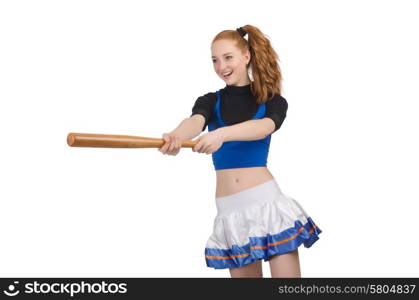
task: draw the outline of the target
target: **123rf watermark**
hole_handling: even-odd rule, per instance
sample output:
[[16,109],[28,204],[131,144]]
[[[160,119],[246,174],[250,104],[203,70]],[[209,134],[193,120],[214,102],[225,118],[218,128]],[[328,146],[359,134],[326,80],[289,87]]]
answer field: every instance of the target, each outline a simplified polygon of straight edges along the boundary
[[361,294],[365,295],[384,294],[413,294],[415,290],[416,286],[415,284],[372,284],[347,286],[335,285],[317,285],[314,284],[310,285],[282,285],[278,287],[278,292],[281,294],[302,294],[306,295],[317,294],[325,294],[329,295],[338,294]]
[[51,282],[39,282],[36,280],[31,282],[26,282],[22,284],[18,281],[14,281],[13,284],[9,284],[6,289],[3,290],[3,294],[12,297],[16,296],[23,293],[27,295],[34,294],[66,294],[72,297],[77,294],[126,294],[128,290],[127,283],[108,283],[104,281],[93,283],[83,281],[79,282],[63,283]]

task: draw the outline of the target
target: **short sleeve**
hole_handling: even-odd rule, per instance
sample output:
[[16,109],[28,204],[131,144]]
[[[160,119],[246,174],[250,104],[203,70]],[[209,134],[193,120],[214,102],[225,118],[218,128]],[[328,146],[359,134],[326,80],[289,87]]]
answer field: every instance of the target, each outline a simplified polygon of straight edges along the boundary
[[270,99],[265,103],[266,109],[265,117],[271,118],[274,122],[275,124],[275,128],[273,132],[272,133],[278,130],[281,126],[283,122],[286,117],[287,110],[288,108],[288,104],[285,98],[278,94],[275,94],[273,98]]
[[194,114],[199,114],[203,115],[205,119],[205,123],[203,128],[202,131],[204,131],[210,120],[215,106],[216,100],[216,94],[214,93],[208,93],[202,96],[201,96],[196,100],[194,105],[192,109],[192,113],[191,116],[196,115]]

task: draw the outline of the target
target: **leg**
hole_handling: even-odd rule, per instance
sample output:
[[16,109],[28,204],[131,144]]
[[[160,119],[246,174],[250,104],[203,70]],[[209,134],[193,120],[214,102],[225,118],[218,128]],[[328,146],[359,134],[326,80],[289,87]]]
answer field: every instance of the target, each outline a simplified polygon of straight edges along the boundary
[[230,273],[232,278],[249,277],[254,278],[263,278],[262,269],[262,261],[260,260],[255,262],[251,263],[239,268],[230,268]]
[[287,277],[293,277],[300,278],[301,276],[300,266],[299,262],[298,249],[295,250],[295,251],[284,254],[271,256],[269,261],[270,265],[271,276],[272,278]]

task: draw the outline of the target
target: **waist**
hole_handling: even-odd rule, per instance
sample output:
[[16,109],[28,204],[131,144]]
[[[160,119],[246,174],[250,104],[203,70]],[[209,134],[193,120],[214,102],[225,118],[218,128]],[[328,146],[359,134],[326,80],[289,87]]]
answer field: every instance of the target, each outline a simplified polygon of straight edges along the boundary
[[216,203],[218,214],[218,216],[226,215],[230,213],[245,209],[251,206],[256,205],[268,201],[274,201],[282,192],[274,178],[270,180],[265,182],[249,188],[243,190],[227,196],[216,197]]
[[267,167],[249,167],[247,168],[239,168],[216,170],[216,197],[220,197],[230,195],[266,182],[275,178],[273,176],[270,172]]

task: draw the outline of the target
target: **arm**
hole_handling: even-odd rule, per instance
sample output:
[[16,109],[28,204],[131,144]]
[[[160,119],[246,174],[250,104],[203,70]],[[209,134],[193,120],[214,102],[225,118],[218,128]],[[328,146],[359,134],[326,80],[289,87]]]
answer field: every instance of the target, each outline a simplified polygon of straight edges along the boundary
[[200,114],[197,114],[185,119],[173,130],[169,133],[180,137],[181,139],[186,140],[190,140],[199,135],[202,131],[202,129],[205,123],[205,117]]
[[264,118],[256,120],[250,120],[233,125],[217,129],[220,130],[220,134],[224,141],[234,141],[232,140],[240,141],[255,140],[262,139],[278,130],[285,119],[288,106],[286,99],[279,94],[277,94],[266,103],[266,112]]
[[270,118],[263,118],[258,120],[250,120],[233,125],[224,127],[217,129],[223,138],[224,142],[231,141],[241,141],[256,140],[263,139],[274,131],[275,127],[274,121]]

